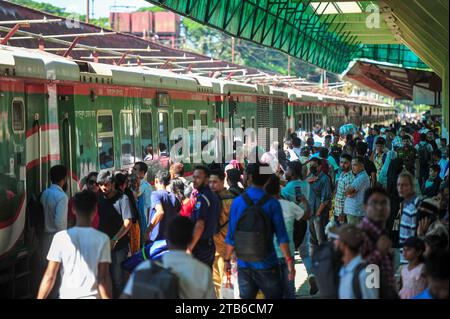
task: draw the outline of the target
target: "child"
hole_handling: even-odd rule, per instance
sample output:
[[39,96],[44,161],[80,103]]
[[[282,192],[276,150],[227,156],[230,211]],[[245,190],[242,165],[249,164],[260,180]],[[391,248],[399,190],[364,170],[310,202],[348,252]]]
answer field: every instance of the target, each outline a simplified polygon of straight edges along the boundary
[[401,277],[402,287],[399,293],[400,299],[409,299],[417,295],[427,288],[427,283],[424,272],[423,254],[425,250],[424,242],[419,237],[410,237],[405,241],[403,249],[403,255],[408,264],[401,267]]

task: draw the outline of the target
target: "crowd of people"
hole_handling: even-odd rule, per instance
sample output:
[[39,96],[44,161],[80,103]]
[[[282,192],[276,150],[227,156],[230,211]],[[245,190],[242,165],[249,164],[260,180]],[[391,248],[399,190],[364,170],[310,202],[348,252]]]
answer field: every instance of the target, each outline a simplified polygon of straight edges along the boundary
[[[292,133],[281,146],[276,143],[254,163],[238,162],[195,166],[189,174],[185,174],[183,163],[169,163],[168,169],[161,169],[149,182],[147,162],[136,162],[131,171],[110,171],[92,172],[85,179],[83,190],[69,199],[64,191],[68,173],[63,165],[55,165],[50,171],[52,185],[41,194],[45,223],[41,246],[43,275],[37,298],[225,298],[224,289],[229,285],[232,269],[237,270],[237,279],[234,283],[242,299],[253,299],[259,296],[270,299],[295,299],[295,263],[297,252],[308,273],[309,293],[324,298],[359,299],[435,299],[448,298],[448,204],[449,200],[448,165],[449,146],[434,123],[422,122],[401,124],[397,122],[388,127],[376,126],[349,132],[337,132],[332,128],[304,134]],[[143,260],[130,274],[122,266],[127,259],[162,239],[167,243],[168,250],[159,261]]]

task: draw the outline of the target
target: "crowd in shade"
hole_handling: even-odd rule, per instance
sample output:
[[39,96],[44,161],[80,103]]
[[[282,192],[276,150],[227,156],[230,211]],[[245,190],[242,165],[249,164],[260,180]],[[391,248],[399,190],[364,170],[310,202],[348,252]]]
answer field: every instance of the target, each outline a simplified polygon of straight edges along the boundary
[[436,121],[406,123],[394,122],[389,126],[326,128],[317,128],[312,132],[290,132],[282,146],[275,141],[266,152],[257,152],[256,162],[233,160],[229,163],[192,165],[171,162],[165,153],[155,158],[168,164],[149,178],[149,162],[154,161],[153,156],[137,163],[129,171],[109,171],[91,172],[85,177],[82,190],[69,199],[63,190],[68,178],[67,168],[59,164],[50,169],[51,186],[39,197],[46,223],[40,238],[40,283],[37,298],[184,298],[191,299],[240,298],[293,299],[301,297],[296,290],[296,266],[306,267],[309,295],[319,298],[352,299],[447,299],[449,291],[448,260],[449,147],[446,139],[441,137],[440,124]]

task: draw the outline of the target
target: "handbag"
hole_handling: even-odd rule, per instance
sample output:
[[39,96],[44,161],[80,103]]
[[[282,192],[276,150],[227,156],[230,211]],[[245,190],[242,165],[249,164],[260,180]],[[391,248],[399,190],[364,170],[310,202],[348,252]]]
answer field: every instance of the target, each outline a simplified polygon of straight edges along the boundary
[[221,289],[221,299],[234,299],[234,288],[231,282],[231,274],[230,272],[226,272],[226,275],[222,284]]
[[393,233],[394,232],[399,232],[400,230],[400,224],[401,218],[403,207],[403,203],[401,203],[400,206],[398,213],[394,220],[392,228]]

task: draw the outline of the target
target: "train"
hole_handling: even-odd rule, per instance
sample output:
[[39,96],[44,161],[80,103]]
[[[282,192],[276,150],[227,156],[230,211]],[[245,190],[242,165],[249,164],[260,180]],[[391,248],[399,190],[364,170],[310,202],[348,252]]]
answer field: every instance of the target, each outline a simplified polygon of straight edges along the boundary
[[[310,131],[314,125],[338,127],[348,122],[361,123],[383,123],[393,119],[394,109],[387,104],[363,102],[356,99],[329,96],[316,93],[256,84],[248,84],[199,76],[178,74],[165,70],[136,67],[124,67],[70,59],[42,51],[1,45],[0,50],[0,291],[13,298],[21,294],[15,284],[21,277],[26,278],[27,271],[17,270],[28,267],[18,265],[20,260],[28,260],[29,252],[26,233],[29,214],[27,207],[50,183],[48,174],[51,166],[61,163],[69,169],[68,197],[72,195],[81,188],[80,181],[91,171],[105,169],[114,170],[131,167],[135,162],[145,158],[147,146],[151,145],[156,150],[161,143],[169,148],[177,142],[170,133],[175,128],[188,128],[191,140],[194,133],[194,122],[199,121],[202,129],[215,128],[221,132],[228,128],[278,129],[278,140],[282,142],[288,131],[303,128]],[[264,138],[265,145],[269,145],[272,137],[268,134]],[[202,140],[210,141],[208,136],[202,133]],[[223,147],[223,142],[216,147]]]

